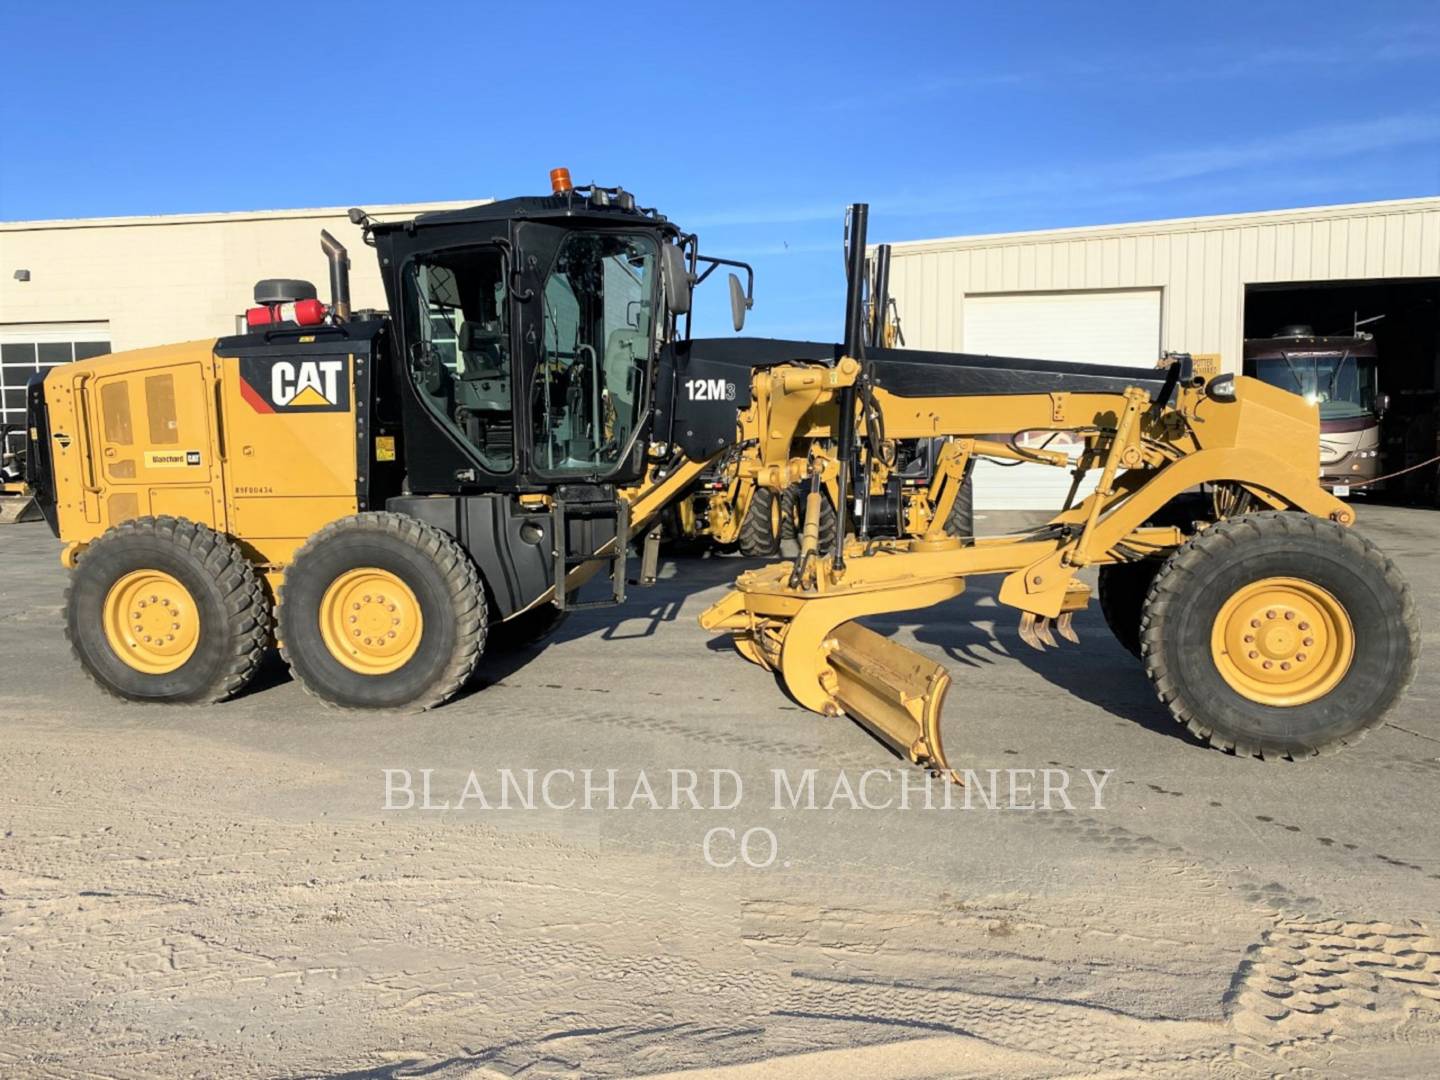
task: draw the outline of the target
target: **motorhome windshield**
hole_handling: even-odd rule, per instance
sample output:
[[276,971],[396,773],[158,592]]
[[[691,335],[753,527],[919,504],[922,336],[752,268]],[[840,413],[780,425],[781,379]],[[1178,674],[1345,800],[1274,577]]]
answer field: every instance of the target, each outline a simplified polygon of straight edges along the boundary
[[1377,390],[1377,360],[1373,357],[1358,357],[1347,351],[1316,353],[1288,351],[1276,356],[1260,358],[1256,360],[1256,374],[1264,381],[1295,393],[1319,405],[1321,419],[1343,419],[1358,418],[1374,412]]

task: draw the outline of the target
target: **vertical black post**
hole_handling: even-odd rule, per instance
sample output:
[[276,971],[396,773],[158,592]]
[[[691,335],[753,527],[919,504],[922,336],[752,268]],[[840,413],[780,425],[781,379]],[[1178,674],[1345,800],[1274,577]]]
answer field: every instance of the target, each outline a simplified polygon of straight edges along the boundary
[[885,328],[888,314],[889,298],[888,288],[891,260],[891,249],[889,244],[877,245],[874,259],[875,269],[870,297],[871,315],[871,325],[869,342],[873,347],[885,347]]
[[[861,378],[865,355],[865,328],[864,295],[866,280],[866,238],[868,218],[868,204],[858,203],[850,207],[849,247],[847,265],[847,299],[843,353],[862,365]],[[853,384],[841,390],[837,403],[838,442],[837,451],[839,470],[836,515],[836,533],[832,555],[832,565],[836,571],[844,569],[843,549],[848,532],[851,503],[850,483],[852,462],[855,452],[856,421],[855,416],[856,391]]]
[[[867,344],[874,349],[887,346],[885,331],[889,301],[888,285],[890,272],[891,249],[889,244],[880,244],[875,249],[872,274],[868,277],[870,290],[869,304],[870,314]],[[859,521],[856,534],[863,540],[868,539],[871,507],[870,478],[867,473],[858,486],[856,500],[858,504]],[[872,451],[876,444],[872,437],[871,444]],[[867,413],[867,425],[870,419]]]

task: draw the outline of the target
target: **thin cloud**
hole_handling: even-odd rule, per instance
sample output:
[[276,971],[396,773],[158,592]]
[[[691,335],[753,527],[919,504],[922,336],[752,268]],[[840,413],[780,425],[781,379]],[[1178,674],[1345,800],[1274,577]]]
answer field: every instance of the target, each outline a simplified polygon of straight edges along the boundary
[[[870,198],[873,210],[895,216],[934,216],[938,210],[960,213],[1010,205],[1061,194],[1071,200],[1094,192],[1108,192],[1118,198],[1124,193],[1278,165],[1294,170],[1297,166],[1422,145],[1440,145],[1440,109],[1309,127],[1276,135],[1142,155],[1126,160],[1107,159],[1076,163],[1065,168],[994,173],[981,180],[974,173],[945,182],[928,182],[924,191],[897,191]],[[838,199],[734,209],[692,219],[700,227],[794,224],[822,221],[839,222],[845,205]],[[936,190],[954,193],[944,205],[937,205]]]

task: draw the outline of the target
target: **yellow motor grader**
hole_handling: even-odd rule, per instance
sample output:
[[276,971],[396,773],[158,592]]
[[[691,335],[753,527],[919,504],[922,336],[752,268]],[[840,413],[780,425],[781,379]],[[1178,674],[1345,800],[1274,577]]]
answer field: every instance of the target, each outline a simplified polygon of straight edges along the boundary
[[[1024,637],[1044,645],[1089,598],[1076,573],[1097,565],[1106,618],[1140,654],[1170,711],[1217,745],[1272,756],[1300,756],[1349,741],[1378,722],[1412,676],[1418,647],[1414,607],[1395,568],[1351,526],[1352,511],[1317,486],[1317,413],[1299,398],[1247,378],[1196,379],[1182,363],[1163,372],[866,347],[863,329],[864,206],[854,207],[844,344],[690,336],[692,287],[728,259],[700,254],[697,239],[620,188],[576,187],[557,169],[550,193],[387,223],[350,213],[380,263],[389,312],[352,311],[345,248],[322,232],[330,267],[329,304],[304,280],[261,281],[242,334],[85,360],[36,377],[28,388],[26,483],[64,547],[67,634],[81,666],[101,687],[124,700],[214,702],[243,689],[273,641],[306,691],[335,707],[414,710],[443,703],[471,676],[485,648],[537,641],[570,609],[624,600],[629,540],[644,536],[642,578],[654,577],[659,514],[738,441],[737,412],[749,411],[761,437],[777,423],[819,452],[785,460],[782,488],[805,485],[798,558],[748,573],[702,620],[779,675],[806,708],[856,717],[917,763],[947,769],[939,728],[945,669],[860,625],[863,616],[925,607],[959,594],[971,574],[1004,574],[998,599],[1019,611]],[[849,478],[891,440],[945,440],[939,506],[976,456],[1070,463],[988,434],[999,430],[1075,431],[1087,442],[1078,471],[1099,470],[1099,487],[1026,536],[974,538],[947,535],[939,514],[913,537],[846,537],[871,512],[872,485]],[[754,289],[730,275],[737,325]],[[836,493],[833,532],[823,522],[831,473]],[[610,579],[601,598],[579,590],[595,574]],[[1207,506],[1192,512],[1189,492],[1205,490]]]

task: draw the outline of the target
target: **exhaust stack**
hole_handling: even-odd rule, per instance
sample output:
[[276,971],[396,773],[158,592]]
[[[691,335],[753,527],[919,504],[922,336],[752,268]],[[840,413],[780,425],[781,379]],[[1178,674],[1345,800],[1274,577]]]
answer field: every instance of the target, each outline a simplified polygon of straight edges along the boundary
[[329,264],[331,300],[331,312],[337,322],[349,321],[351,310],[349,283],[349,273],[350,265],[346,248],[326,230],[321,230],[321,245]]

